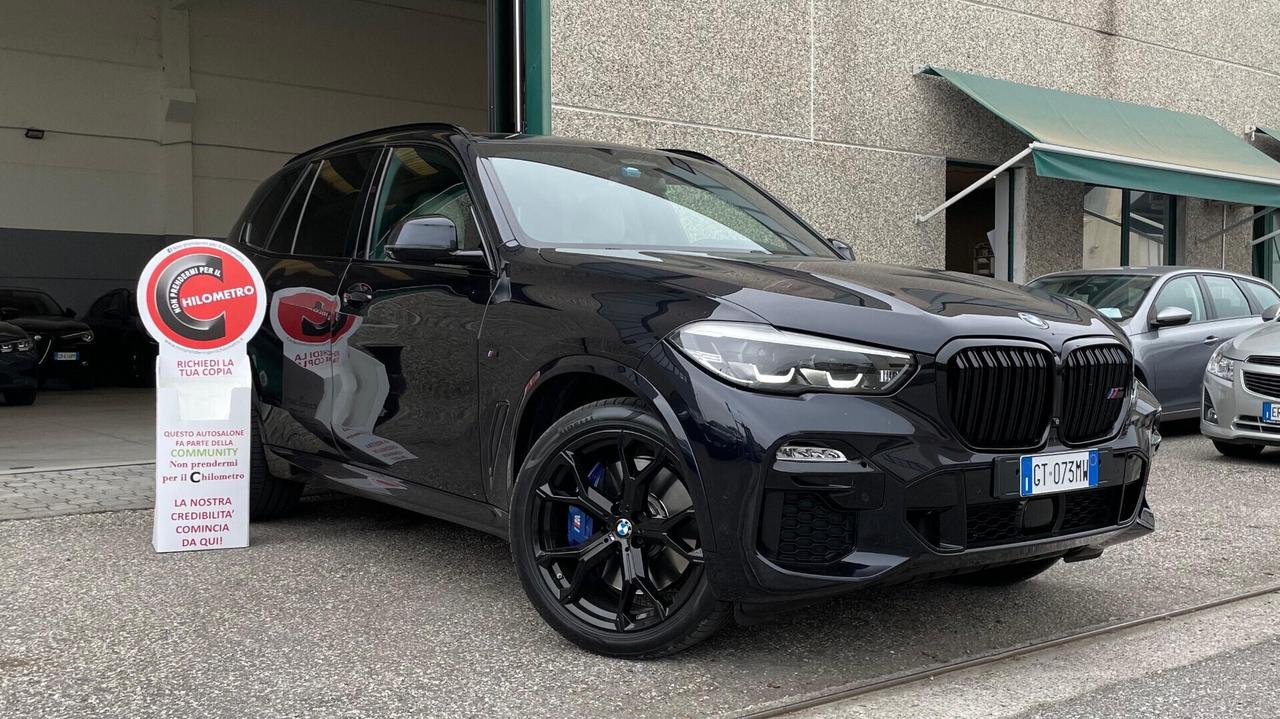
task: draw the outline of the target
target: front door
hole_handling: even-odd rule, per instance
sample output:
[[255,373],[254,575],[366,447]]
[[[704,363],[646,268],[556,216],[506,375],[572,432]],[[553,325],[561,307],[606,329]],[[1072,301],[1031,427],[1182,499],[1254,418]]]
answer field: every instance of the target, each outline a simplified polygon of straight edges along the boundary
[[456,227],[459,250],[476,250],[483,247],[470,195],[459,162],[444,146],[416,145],[390,151],[362,248],[342,282],[340,322],[352,331],[336,340],[336,350],[348,358],[335,381],[350,387],[347,401],[334,409],[334,432],[349,462],[408,481],[471,498],[483,498],[477,420],[477,341],[493,278],[487,267],[442,259],[433,262],[395,260],[385,250],[407,221],[428,216],[447,219]]
[[1199,406],[1201,379],[1209,357],[1216,345],[1218,329],[1210,316],[1197,277],[1187,274],[1170,279],[1161,289],[1153,305],[1150,316],[1154,318],[1161,310],[1176,307],[1190,311],[1193,319],[1186,325],[1156,329],[1158,340],[1153,343],[1148,369],[1150,388],[1160,401],[1165,412],[1179,412]]
[[338,313],[338,289],[351,259],[363,214],[366,185],[370,180],[381,152],[372,150],[326,158],[306,168],[274,222],[262,219],[257,224],[272,227],[256,259],[270,297],[266,326],[274,343],[268,348],[260,340],[253,349],[260,399],[284,411],[268,414],[263,428],[268,442],[305,452],[336,455],[332,427],[333,408],[345,400],[336,376],[341,357],[335,350],[335,339],[352,329]]

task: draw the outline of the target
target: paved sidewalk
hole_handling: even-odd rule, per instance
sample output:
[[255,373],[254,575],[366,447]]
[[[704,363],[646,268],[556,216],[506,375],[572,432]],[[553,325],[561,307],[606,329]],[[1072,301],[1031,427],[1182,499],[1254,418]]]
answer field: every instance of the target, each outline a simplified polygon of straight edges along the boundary
[[0,474],[0,520],[34,518],[108,511],[151,508],[154,495],[154,464],[135,464],[119,466],[57,471],[37,471],[22,473]]

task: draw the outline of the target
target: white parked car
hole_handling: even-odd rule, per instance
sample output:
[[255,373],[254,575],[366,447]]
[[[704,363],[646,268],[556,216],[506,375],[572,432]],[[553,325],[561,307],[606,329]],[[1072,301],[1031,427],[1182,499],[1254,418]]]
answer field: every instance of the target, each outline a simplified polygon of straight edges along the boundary
[[1205,371],[1201,413],[1201,432],[1212,440],[1222,454],[1233,457],[1255,457],[1267,446],[1280,446],[1280,322],[1276,319],[1279,308],[1272,307],[1264,316],[1264,324],[1219,345],[1212,355]]

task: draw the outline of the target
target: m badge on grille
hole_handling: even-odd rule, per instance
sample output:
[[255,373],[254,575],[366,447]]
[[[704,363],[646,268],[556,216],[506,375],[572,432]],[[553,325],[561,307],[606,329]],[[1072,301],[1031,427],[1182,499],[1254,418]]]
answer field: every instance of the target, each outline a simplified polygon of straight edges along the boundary
[[1124,387],[1115,387],[1107,391],[1106,397],[1107,400],[1113,400],[1118,399],[1122,397],[1124,393]]

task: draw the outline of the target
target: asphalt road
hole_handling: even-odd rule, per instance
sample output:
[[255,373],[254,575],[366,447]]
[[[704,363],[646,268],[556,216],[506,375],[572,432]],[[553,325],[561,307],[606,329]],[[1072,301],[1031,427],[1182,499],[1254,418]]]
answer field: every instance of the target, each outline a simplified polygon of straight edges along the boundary
[[315,497],[293,519],[255,526],[250,549],[165,555],[150,552],[148,512],[120,512],[0,522],[0,716],[225,717],[519,715],[539,716],[624,715],[634,717],[726,714],[914,668],[985,653],[1123,618],[1136,617],[1271,583],[1280,575],[1280,451],[1252,462],[1226,461],[1195,434],[1167,438],[1149,491],[1160,523],[1155,535],[1111,550],[1098,561],[1059,566],[1026,586],[997,590],[930,583],[853,595],[761,626],[734,629],[675,658],[645,663],[608,660],[571,648],[539,620],[518,587],[505,545],[485,535],[363,501]]

